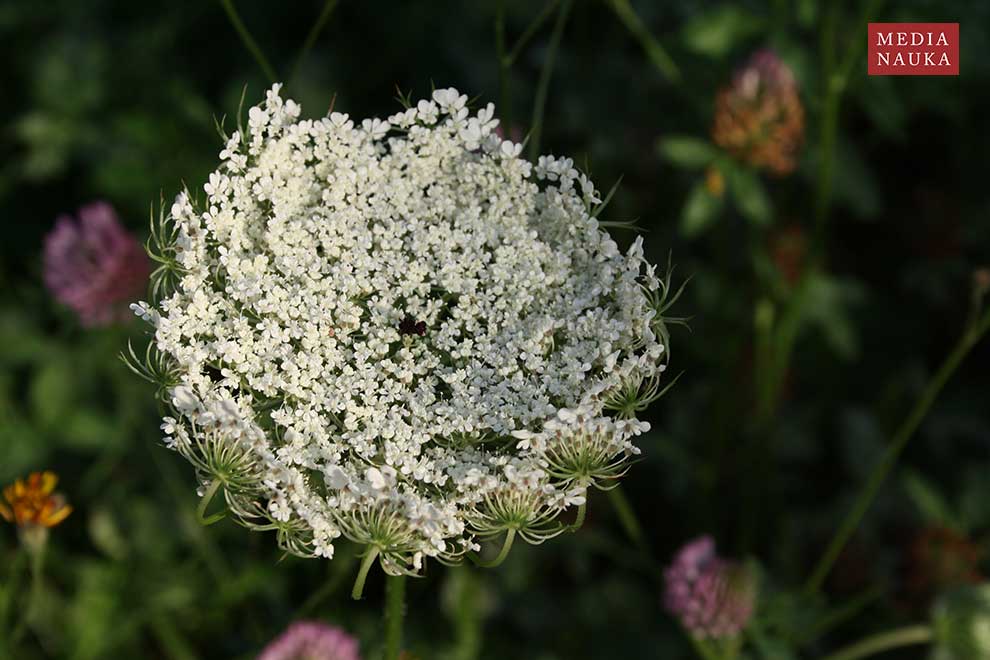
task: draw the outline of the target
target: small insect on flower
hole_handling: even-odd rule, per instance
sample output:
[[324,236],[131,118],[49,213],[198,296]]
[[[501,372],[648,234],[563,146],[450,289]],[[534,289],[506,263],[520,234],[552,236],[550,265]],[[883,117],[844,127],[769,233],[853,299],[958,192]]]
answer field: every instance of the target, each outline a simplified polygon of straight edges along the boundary
[[804,111],[798,92],[798,86],[790,69],[773,51],[763,50],[754,54],[743,68],[736,73],[731,84],[720,92],[716,100],[715,117],[712,133],[713,140],[721,147],[743,162],[779,175],[789,174],[797,166],[797,152],[803,140],[804,130]]
[[258,660],[360,660],[358,649],[358,641],[340,628],[313,621],[301,621],[291,624],[285,632],[269,644],[258,656]]
[[406,317],[400,322],[399,329],[400,335],[413,335],[424,336],[426,332],[426,323],[423,321],[417,321],[411,317]]
[[[276,531],[281,546],[291,553],[332,559],[335,540],[342,536],[366,547],[352,594],[357,599],[374,562],[391,575],[420,574],[430,559],[453,564],[475,556],[481,541],[504,535],[505,552],[515,537],[535,544],[562,532],[572,510],[580,522],[588,488],[613,488],[639,451],[632,440],[648,426],[633,419],[656,396],[667,361],[668,308],[678,296],[646,260],[642,237],[623,250],[596,217],[604,204],[592,181],[568,159],[545,155],[532,162],[520,158],[521,145],[497,136],[494,105],[470,110],[467,95],[445,88],[389,117],[356,120],[338,110],[318,119],[301,119],[299,105],[283,98],[275,84],[262,104],[248,110],[246,128],[230,136],[200,205],[190,191],[180,193],[155,234],[164,238],[155,258],[174,274],[151,305],[135,304],[134,311],[154,328],[154,361],[134,369],[159,385],[166,444],[189,460],[199,473],[202,522],[211,522],[222,514],[204,515],[213,497],[223,497],[226,511],[251,529]],[[604,405],[632,383],[638,387],[620,414]]]
[[755,576],[746,566],[716,556],[715,541],[709,536],[703,536],[683,546],[665,572],[666,589],[664,599],[667,610],[676,617],[690,634],[697,638],[722,638],[735,636],[745,629],[753,613],[756,599]]
[[0,501],[0,515],[7,521],[15,524],[22,529],[33,527],[51,528],[59,524],[67,518],[72,511],[72,507],[66,503],[64,496],[53,491],[59,479],[55,473],[48,471],[31,473],[25,480],[19,479],[3,490],[4,501]]
[[129,319],[128,304],[134,301],[145,290],[150,272],[150,263],[141,243],[122,226],[113,208],[105,202],[96,202],[83,207],[78,211],[78,219],[64,215],[59,217],[54,228],[46,237],[44,251],[44,279],[47,287],[58,301],[73,309],[84,326],[104,326]]

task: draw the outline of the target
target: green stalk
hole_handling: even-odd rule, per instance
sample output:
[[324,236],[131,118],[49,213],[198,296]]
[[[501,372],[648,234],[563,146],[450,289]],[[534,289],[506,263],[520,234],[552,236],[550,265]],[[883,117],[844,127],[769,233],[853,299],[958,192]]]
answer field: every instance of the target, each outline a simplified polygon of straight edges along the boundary
[[[812,256],[819,259],[824,252],[824,233],[830,209],[834,175],[835,149],[837,140],[839,112],[842,98],[847,88],[854,66],[858,61],[867,41],[858,33],[846,48],[841,62],[837,63],[835,47],[839,7],[837,3],[830,7],[823,22],[821,35],[823,103],[820,131],[820,164],[815,199],[815,234],[812,246]],[[872,0],[865,4],[857,24],[864,25],[880,10],[881,0]]]
[[455,601],[452,616],[455,630],[454,642],[449,654],[450,660],[477,660],[483,645],[482,632],[485,606],[482,601],[484,600],[476,574],[470,567],[466,566],[457,569],[457,575],[451,576],[454,587]]
[[208,516],[206,515],[206,511],[215,496],[223,485],[220,479],[214,478],[201,499],[196,510],[196,518],[200,525],[205,526],[209,526],[218,522],[226,516],[225,511],[221,511]]
[[647,543],[641,526],[629,500],[619,486],[606,491],[610,501],[624,530],[632,542],[649,558],[652,554]]
[[506,138],[510,139],[509,132],[514,125],[511,98],[511,68],[525,47],[543,24],[552,14],[560,0],[549,0],[527,27],[510,50],[506,51],[505,30],[505,9],[503,0],[499,0],[496,7],[495,28],[495,41],[498,64],[498,78],[500,115]]
[[41,527],[28,526],[20,528],[21,543],[24,547],[30,561],[30,568],[31,582],[27,605],[10,637],[11,645],[15,647],[20,641],[30,625],[35,624],[40,615],[41,600],[43,587],[43,575],[48,536],[48,529]]
[[4,592],[3,599],[0,603],[0,651],[9,650],[6,646],[8,639],[5,633],[7,624],[16,602],[16,597],[21,581],[21,577],[26,559],[26,553],[19,545],[10,564],[8,577]]
[[846,603],[827,613],[819,620],[805,633],[797,637],[795,641],[800,645],[806,644],[817,639],[830,630],[843,623],[859,615],[864,609],[882,596],[886,590],[883,586],[876,586],[865,591]]
[[[295,612],[292,617],[293,620],[303,619],[316,609],[320,604],[339,590],[344,583],[356,558],[353,554],[348,552],[341,557],[335,557],[334,562],[327,562],[331,567],[331,575],[321,588],[311,594]],[[341,561],[342,566],[333,566]]]
[[844,648],[835,653],[828,656],[822,660],[856,660],[896,648],[927,643],[933,639],[933,629],[927,625],[914,625],[871,636]]
[[524,48],[543,24],[552,14],[559,0],[550,0],[524,31],[505,58],[507,66],[512,66]]
[[506,56],[505,47],[505,13],[504,0],[499,0],[497,4],[495,21],[494,26],[496,53],[498,64],[498,81],[500,116],[504,122],[503,128],[506,139],[510,139],[509,132],[512,122],[512,115],[509,86],[510,82],[510,70],[511,64]]
[[307,36],[296,58],[286,82],[286,87],[290,87],[296,76],[300,67],[322,31],[332,14],[338,3],[338,0],[326,0],[322,10],[316,21]]
[[351,595],[353,600],[360,600],[362,596],[365,583],[368,573],[372,565],[379,555],[380,549],[375,546],[369,546],[362,560],[359,571],[352,589]]
[[835,37],[839,6],[835,4],[828,9],[823,21],[820,38],[822,65],[822,89],[823,104],[819,134],[819,167],[815,198],[815,224],[814,251],[818,257],[823,250],[824,230],[830,206],[834,165],[835,146],[837,134],[840,97],[843,90],[842,80],[835,70]]
[[612,9],[620,20],[639,42],[653,64],[667,80],[673,83],[680,83],[681,75],[679,69],[674,61],[637,15],[628,0],[608,0],[607,3]]
[[385,647],[384,660],[398,660],[402,649],[402,639],[403,621],[405,610],[405,575],[389,576],[386,579],[385,630]]
[[[211,573],[218,585],[229,584],[232,574],[232,570],[228,564],[225,556],[217,546],[212,536],[204,530],[202,524],[190,525],[182,524],[181,528],[197,550],[201,560]],[[145,447],[153,462],[163,479],[167,489],[176,501],[183,502],[188,501],[188,489],[181,481],[172,462],[162,454],[161,450],[150,443],[145,443]],[[186,512],[185,507],[180,510]],[[197,516],[193,516],[198,523]],[[183,512],[183,516],[189,515]]]
[[151,617],[150,626],[156,638],[172,660],[196,660],[198,656],[187,641],[176,627],[170,618],[165,615],[159,614]]
[[576,532],[582,528],[586,518],[587,506],[587,493],[584,502],[578,506],[578,507],[574,522],[570,526],[572,532]]
[[232,0],[219,0],[224,9],[232,25],[238,34],[244,46],[254,58],[256,62],[270,82],[274,82],[277,78],[275,71],[254,39],[240,18],[233,4]]
[[809,595],[818,592],[839,555],[869,509],[884,481],[946,383],[971,350],[990,328],[990,310],[987,310],[981,319],[970,325],[927,385],[908,416],[901,425],[880,461],[875,467],[867,482],[812,573],[805,586],[805,590]]
[[558,11],[558,15],[551,36],[537,88],[535,97],[529,147],[529,156],[531,161],[535,161],[540,153],[539,148],[546,101],[557,54],[561,41],[563,33],[572,5],[572,0],[563,0]]
[[687,633],[688,636],[691,641],[696,654],[703,660],[721,660],[720,655],[704,640]]
[[484,561],[475,557],[473,553],[469,556],[477,566],[485,568],[493,568],[499,566],[507,557],[512,546],[516,532],[514,528],[509,528],[506,532],[502,547],[498,555],[492,561]]

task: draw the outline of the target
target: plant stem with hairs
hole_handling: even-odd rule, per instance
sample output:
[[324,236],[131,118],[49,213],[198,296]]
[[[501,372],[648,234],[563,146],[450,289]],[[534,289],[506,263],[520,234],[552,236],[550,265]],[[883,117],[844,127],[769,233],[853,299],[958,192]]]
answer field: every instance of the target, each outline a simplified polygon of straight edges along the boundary
[[305,40],[293,65],[286,82],[286,87],[291,87],[294,81],[300,67],[325,26],[329,20],[338,3],[338,0],[326,0],[322,10],[316,21],[313,25]]
[[[525,47],[553,12],[560,0],[549,0],[527,27],[509,51],[506,50],[505,33],[505,12],[504,1],[499,0],[496,10],[495,25],[495,42],[498,65],[499,107],[502,123],[506,131],[510,130],[514,124],[511,97],[511,68]],[[506,138],[511,137],[506,132]]]
[[12,635],[7,636],[7,623],[12,614],[16,609],[16,600],[27,555],[23,549],[19,547],[16,552],[14,559],[10,562],[8,575],[0,603],[0,652],[6,652],[12,656],[13,652]]
[[385,626],[385,660],[398,660],[402,649],[402,637],[403,621],[405,610],[405,584],[406,578],[403,574],[398,576],[386,576],[386,598],[384,622]]
[[374,562],[378,557],[380,553],[379,548],[369,545],[363,558],[351,592],[352,599],[357,600],[361,599],[366,579],[369,571]]
[[270,82],[274,82],[277,78],[275,71],[259,46],[242,21],[233,4],[232,0],[220,0],[220,3],[223,7],[232,25],[239,36],[246,49],[247,49]]
[[478,566],[484,568],[494,568],[502,564],[507,557],[512,547],[516,532],[515,529],[509,528],[506,533],[502,546],[497,556],[488,562],[476,557],[473,553],[469,554],[469,558]]
[[496,54],[498,65],[498,100],[500,108],[500,115],[505,124],[504,130],[508,130],[512,122],[512,114],[510,98],[510,67],[505,50],[505,13],[504,0],[498,0],[494,25]]
[[946,383],[972,349],[990,328],[990,308],[969,324],[962,336],[927,385],[911,411],[900,427],[845,518],[838,529],[805,585],[805,592],[812,595],[818,592],[838,557],[868,511],[885,480]]
[[549,89],[549,85],[563,33],[572,5],[572,0],[562,0],[547,50],[543,67],[538,84],[535,97],[529,144],[529,156],[531,161],[535,161],[540,153],[540,142],[546,101]]
[[660,43],[651,33],[631,6],[628,0],[608,0],[607,4],[611,7],[618,18],[640,43],[650,60],[666,79],[673,83],[679,83],[681,79],[680,71],[676,64]]
[[647,542],[641,525],[628,499],[619,485],[607,491],[608,497],[627,536],[648,559],[652,557],[652,553]]

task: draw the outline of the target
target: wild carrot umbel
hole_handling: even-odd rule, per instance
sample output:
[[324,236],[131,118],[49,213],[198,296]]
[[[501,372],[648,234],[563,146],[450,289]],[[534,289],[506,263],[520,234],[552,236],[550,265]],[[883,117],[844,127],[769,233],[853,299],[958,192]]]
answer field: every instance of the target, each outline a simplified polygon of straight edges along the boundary
[[[344,537],[364,548],[351,596],[361,598],[366,579],[375,564],[389,575],[389,653],[398,654],[394,623],[401,618],[402,576],[420,575],[428,558],[452,564],[479,553],[481,541],[503,539],[495,564],[503,560],[516,540],[540,543],[583,522],[588,488],[613,489],[640,453],[634,439],[650,427],[635,417],[666,390],[667,338],[668,308],[680,293],[645,260],[641,238],[622,252],[597,217],[606,203],[592,182],[567,159],[541,155],[534,163],[521,158],[522,145],[498,136],[493,104],[471,112],[466,96],[445,88],[389,117],[356,121],[337,111],[320,120],[300,120],[301,106],[280,96],[278,84],[226,140],[219,166],[204,186],[205,204],[184,190],[155,226],[153,245],[162,269],[152,302],[134,304],[133,311],[152,326],[154,338],[142,363],[132,350],[127,360],[135,371],[158,386],[166,443],[195,467],[202,499],[197,518],[206,525],[228,515],[253,529],[275,531],[281,547],[292,554],[333,558],[336,538]],[[555,33],[559,37],[569,4],[564,2]],[[560,522],[574,509],[574,523]]]

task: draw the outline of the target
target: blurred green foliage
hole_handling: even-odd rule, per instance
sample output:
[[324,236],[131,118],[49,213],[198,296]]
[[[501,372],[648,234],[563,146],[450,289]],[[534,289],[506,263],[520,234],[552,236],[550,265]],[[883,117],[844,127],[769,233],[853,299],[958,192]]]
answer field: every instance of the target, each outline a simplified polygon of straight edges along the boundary
[[[609,2],[577,1],[562,32],[542,127],[542,149],[586,162],[601,189],[624,177],[603,220],[638,220],[651,261],[662,262],[671,250],[680,275],[693,277],[675,312],[692,318],[690,332],[673,328],[673,369],[687,373],[648,416],[655,428],[642,443],[645,456],[623,484],[645,528],[649,556],[628,542],[605,497],[591,500],[586,528],[537,548],[519,547],[498,571],[435,568],[410,586],[408,645],[421,658],[690,658],[691,647],[661,606],[661,586],[652,576],[684,540],[712,532],[726,554],[757,556],[764,567],[763,605],[751,638],[755,658],[809,657],[880,628],[918,621],[930,605],[908,592],[911,540],[933,524],[956,528],[978,547],[984,571],[990,523],[990,389],[987,346],[978,347],[944,393],[826,585],[826,596],[808,603],[794,594],[890,435],[962,328],[969,310],[973,269],[990,263],[990,212],[983,160],[990,147],[990,4],[926,0],[892,3],[785,1],[629,3],[655,44],[631,33]],[[299,615],[333,621],[360,636],[368,656],[378,646],[381,576],[372,576],[364,602],[351,603],[345,591],[355,569],[351,547],[332,562],[279,557],[273,540],[224,522],[205,530],[194,522],[195,486],[191,471],[162,446],[151,392],[116,359],[128,340],[143,341],[138,326],[85,331],[42,287],[41,245],[56,216],[97,198],[111,201],[132,230],[145,236],[149,205],[203,181],[221,148],[213,120],[234,113],[244,86],[253,103],[268,84],[217,3],[14,1],[0,5],[0,122],[0,206],[7,216],[0,251],[0,483],[35,469],[55,469],[76,511],[52,536],[39,601],[17,658],[247,658]],[[519,52],[500,88],[494,28],[500,2],[360,3],[342,0],[287,88],[309,115],[322,115],[331,104],[358,117],[392,112],[396,87],[424,95],[435,81],[501,103],[500,114],[526,134],[554,20],[547,20]],[[788,178],[768,178],[718,151],[709,138],[715,94],[756,48],[777,51],[797,77],[808,126],[799,169]],[[962,75],[956,78],[867,78],[864,20],[961,22]],[[323,4],[317,0],[291,3],[240,2],[241,16],[280,75],[286,75]],[[0,526],[0,629],[22,613],[26,573],[12,526]],[[826,142],[826,53],[855,53],[836,106],[835,139]],[[514,45],[543,5],[513,0],[504,6],[506,42]],[[713,194],[704,177],[714,163],[724,175],[725,194]],[[658,44],[680,70],[676,81],[655,65]],[[831,187],[820,210],[823,158],[833,158]],[[777,249],[783,236],[797,237],[796,252],[785,258]]]

